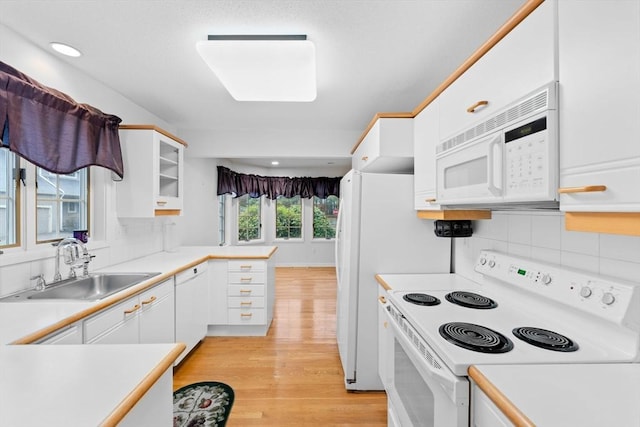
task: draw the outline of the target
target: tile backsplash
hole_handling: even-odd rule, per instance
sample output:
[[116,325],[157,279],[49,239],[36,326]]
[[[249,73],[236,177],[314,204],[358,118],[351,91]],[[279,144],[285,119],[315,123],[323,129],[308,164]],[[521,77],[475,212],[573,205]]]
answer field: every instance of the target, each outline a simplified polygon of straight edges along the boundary
[[557,212],[543,212],[492,212],[492,220],[479,220],[473,222],[473,236],[468,238],[454,239],[454,270],[461,275],[472,279],[476,277],[473,266],[481,249],[491,249],[515,255],[557,264],[640,283],[640,237],[608,234],[578,232],[565,230],[563,213]]

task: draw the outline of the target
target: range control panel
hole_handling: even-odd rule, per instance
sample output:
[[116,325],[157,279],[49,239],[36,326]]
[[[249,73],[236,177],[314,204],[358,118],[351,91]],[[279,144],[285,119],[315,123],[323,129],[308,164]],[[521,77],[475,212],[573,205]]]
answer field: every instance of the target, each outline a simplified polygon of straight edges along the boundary
[[535,293],[539,295],[619,323],[626,321],[637,322],[638,319],[626,319],[633,303],[638,304],[640,285],[622,280],[600,276],[558,265],[542,263],[524,258],[520,258],[493,251],[481,251],[474,269],[486,277],[496,279],[506,285],[515,287]]

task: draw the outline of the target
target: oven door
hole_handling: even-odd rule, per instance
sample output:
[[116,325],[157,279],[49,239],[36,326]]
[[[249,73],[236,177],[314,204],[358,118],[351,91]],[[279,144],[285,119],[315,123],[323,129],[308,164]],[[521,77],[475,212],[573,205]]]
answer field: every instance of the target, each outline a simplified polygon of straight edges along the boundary
[[438,203],[442,205],[497,203],[501,202],[503,198],[503,135],[500,131],[444,153],[439,154],[436,160],[436,172],[437,196]]
[[394,337],[387,347],[386,360],[389,366],[387,371],[390,376],[390,382],[385,384],[388,398],[388,425],[402,427],[422,426],[427,427],[467,427],[469,422],[469,383],[466,377],[455,376],[444,364],[408,323],[404,318],[394,319],[390,309],[387,313]]

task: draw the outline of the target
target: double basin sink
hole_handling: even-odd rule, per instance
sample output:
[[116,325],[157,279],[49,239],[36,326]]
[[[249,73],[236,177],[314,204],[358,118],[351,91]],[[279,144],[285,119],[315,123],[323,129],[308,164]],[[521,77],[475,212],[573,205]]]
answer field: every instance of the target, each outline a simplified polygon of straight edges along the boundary
[[149,279],[161,273],[158,272],[150,273],[104,273],[92,274],[86,277],[81,277],[64,280],[53,284],[41,291],[32,289],[14,294],[0,299],[0,302],[47,300],[66,300],[95,301],[103,299],[120,291]]

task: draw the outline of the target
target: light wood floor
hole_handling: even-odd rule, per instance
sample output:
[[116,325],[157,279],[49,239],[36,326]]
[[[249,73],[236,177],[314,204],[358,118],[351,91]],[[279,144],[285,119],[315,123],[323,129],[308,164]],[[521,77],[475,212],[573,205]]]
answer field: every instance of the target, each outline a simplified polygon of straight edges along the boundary
[[303,426],[307,425],[328,426],[386,426],[386,395],[382,392],[353,393],[345,391],[335,335],[336,295],[335,269],[331,268],[276,268],[276,300],[273,322],[267,337],[209,337],[174,371],[174,389],[190,383],[209,380],[227,383],[235,390],[235,400],[227,426]]

